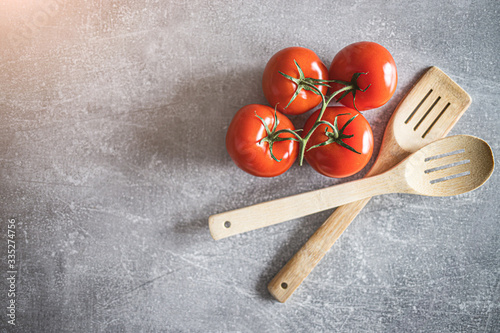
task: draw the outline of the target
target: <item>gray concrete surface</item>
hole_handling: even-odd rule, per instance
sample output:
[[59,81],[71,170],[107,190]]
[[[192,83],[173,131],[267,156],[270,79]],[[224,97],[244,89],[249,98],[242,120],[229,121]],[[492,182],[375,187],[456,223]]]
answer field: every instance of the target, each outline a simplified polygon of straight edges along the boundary
[[[0,331],[39,332],[500,332],[500,247],[498,171],[481,190],[451,198],[430,198],[405,195],[390,195],[374,198],[289,301],[280,305],[267,293],[266,285],[331,212],[326,212],[215,242],[208,233],[207,218],[210,214],[341,182],[316,174],[310,167],[294,165],[288,173],[273,179],[254,178],[239,170],[231,161],[224,148],[225,131],[234,113],[246,103],[266,103],[259,85],[263,69],[270,56],[284,47],[298,45],[313,49],[327,65],[339,49],[355,41],[372,40],[390,49],[400,70],[397,93],[385,107],[364,114],[373,126],[377,153],[384,127],[398,101],[424,69],[434,64],[442,69],[470,93],[474,102],[450,134],[472,134],[487,140],[499,157],[499,56],[500,38],[498,1],[413,1],[408,3],[388,1],[115,1],[22,0],[0,2],[0,246],[1,252]],[[10,224],[15,224],[15,280],[9,280],[8,247]],[[15,301],[15,327],[7,322],[11,299]],[[295,117],[294,122],[300,126],[305,117]],[[15,296],[8,295],[14,281]],[[360,178],[366,170],[348,180]]]

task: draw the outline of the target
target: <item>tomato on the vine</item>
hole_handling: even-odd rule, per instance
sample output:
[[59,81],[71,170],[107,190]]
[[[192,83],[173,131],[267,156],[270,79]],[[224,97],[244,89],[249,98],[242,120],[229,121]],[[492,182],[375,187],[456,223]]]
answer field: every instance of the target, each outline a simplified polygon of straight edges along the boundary
[[[377,108],[385,104],[393,95],[396,89],[397,83],[397,69],[393,57],[386,48],[374,42],[363,41],[351,44],[345,47],[337,53],[332,62],[329,69],[329,78],[331,79],[350,82],[355,73],[363,73],[358,77],[357,82],[359,90],[355,91],[355,98],[353,104],[353,96],[347,93],[341,100],[340,103],[351,108],[356,107],[357,110],[362,111]],[[344,86],[337,83],[331,83],[331,93],[340,89]],[[342,95],[336,96],[339,99]]]
[[294,140],[280,140],[286,138],[295,137],[290,133],[278,133],[279,131],[287,129],[292,131],[295,129],[292,123],[286,116],[279,112],[268,106],[256,104],[250,104],[240,109],[233,118],[229,126],[226,136],[226,148],[229,154],[237,166],[243,170],[253,175],[263,177],[272,177],[280,175],[289,169],[296,159],[298,152],[298,142]]
[[[367,120],[357,111],[353,109],[341,106],[334,106],[332,107],[327,107],[321,119],[323,121],[328,121],[334,128],[325,124],[319,125],[313,133],[307,143],[305,157],[306,161],[318,172],[328,177],[341,178],[350,176],[360,171],[370,160],[373,150],[373,136],[371,128]],[[304,127],[304,133],[308,133],[314,125],[318,117],[320,110],[316,110],[309,118]]]
[[[313,51],[302,47],[290,47],[282,50],[273,55],[266,65],[263,75],[262,84],[264,95],[271,106],[286,114],[301,114],[306,112],[317,106],[322,100],[321,96],[315,92],[311,85],[315,86],[324,96],[327,92],[327,86],[320,84],[321,81],[328,79],[328,69]],[[299,80],[294,82],[282,74]],[[295,96],[294,100],[289,104],[290,100]],[[302,74],[297,66],[299,64]]]

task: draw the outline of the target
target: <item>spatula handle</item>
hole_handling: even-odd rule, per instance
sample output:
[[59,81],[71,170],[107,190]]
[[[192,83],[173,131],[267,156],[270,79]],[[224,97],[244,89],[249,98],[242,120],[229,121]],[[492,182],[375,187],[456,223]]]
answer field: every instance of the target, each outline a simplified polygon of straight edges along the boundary
[[322,189],[262,203],[247,207],[210,216],[209,219],[209,226],[212,237],[216,240],[249,231],[305,216],[329,209],[368,197],[386,193],[393,191],[396,185],[394,180],[389,181],[390,174],[386,174],[373,177],[367,178]]
[[370,198],[365,199],[338,207],[334,212],[291,259],[287,263],[272,280],[268,285],[269,292],[280,302],[285,302],[293,293],[314,268],[321,260],[340,236],[363,208],[369,202]]

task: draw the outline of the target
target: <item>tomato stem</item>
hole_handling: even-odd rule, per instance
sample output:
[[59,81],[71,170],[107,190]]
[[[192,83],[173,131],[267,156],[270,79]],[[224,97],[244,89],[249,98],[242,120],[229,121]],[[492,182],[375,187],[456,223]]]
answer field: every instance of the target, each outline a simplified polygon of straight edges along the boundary
[[359,113],[359,111],[356,106],[355,102],[356,96],[357,91],[364,92],[372,85],[370,83],[366,88],[362,89],[358,86],[357,80],[359,79],[360,75],[365,75],[369,73],[358,72],[354,73],[352,77],[350,82],[342,81],[336,81],[336,83],[343,84],[347,84],[353,87],[352,88],[352,89],[347,90],[337,99],[337,103],[338,102],[348,95],[350,93],[352,93],[353,103],[354,109],[356,109]]
[[284,108],[285,110],[289,106],[298,95],[302,89],[306,90],[311,91],[319,95],[323,94],[315,85],[330,87],[328,84],[329,80],[310,78],[306,78],[301,68],[298,64],[296,60],[293,60],[296,66],[299,74],[299,78],[295,78],[280,71],[279,73],[296,84],[297,87],[293,95],[288,103]]
[[331,129],[332,127],[332,132],[328,132],[328,124],[325,130],[325,134],[328,138],[327,140],[309,148],[307,151],[319,147],[334,143],[336,143],[349,150],[353,151],[354,153],[361,154],[352,147],[343,142],[343,139],[350,138],[354,135],[347,135],[343,133],[346,128],[358,115],[352,117],[345,123],[343,127],[339,130],[337,120],[339,116],[351,115],[348,113],[344,113],[336,115],[333,126],[330,124]]
[[[302,144],[302,138],[297,132],[302,130],[295,131],[288,129],[284,129],[276,131],[279,121],[278,120],[276,107],[275,106],[274,115],[274,121],[273,128],[270,130],[264,119],[255,113],[256,117],[261,121],[266,131],[266,136],[260,140],[260,144],[267,142],[269,146],[269,151],[271,156],[275,161],[279,162],[283,159],[278,159],[273,152],[273,146],[275,142],[290,140],[299,142],[299,144]],[[289,133],[295,136],[293,137],[287,137],[285,138],[278,136],[284,133]]]

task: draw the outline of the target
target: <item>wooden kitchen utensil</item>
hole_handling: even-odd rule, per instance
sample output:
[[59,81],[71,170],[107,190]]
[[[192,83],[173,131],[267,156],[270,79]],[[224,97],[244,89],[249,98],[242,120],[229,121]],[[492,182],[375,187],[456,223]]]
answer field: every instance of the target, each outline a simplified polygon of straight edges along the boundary
[[261,221],[271,221],[266,224],[272,224],[274,219],[293,219],[377,195],[392,193],[406,193],[430,196],[450,196],[469,192],[479,187],[490,177],[494,167],[493,155],[491,149],[487,143],[476,137],[464,135],[458,135],[435,141],[412,154],[390,170],[379,175],[297,195],[275,200],[220,214],[218,217],[232,221],[244,217]]
[[[377,160],[365,177],[376,175],[389,169],[411,153],[432,141],[444,137],[452,128],[469,106],[471,102],[470,96],[449,77],[436,67],[430,67],[399,104],[388,123]],[[332,214],[295,255],[288,262],[279,272],[268,285],[269,292],[279,301],[285,302],[320,261],[371,198],[366,199],[338,207]]]

